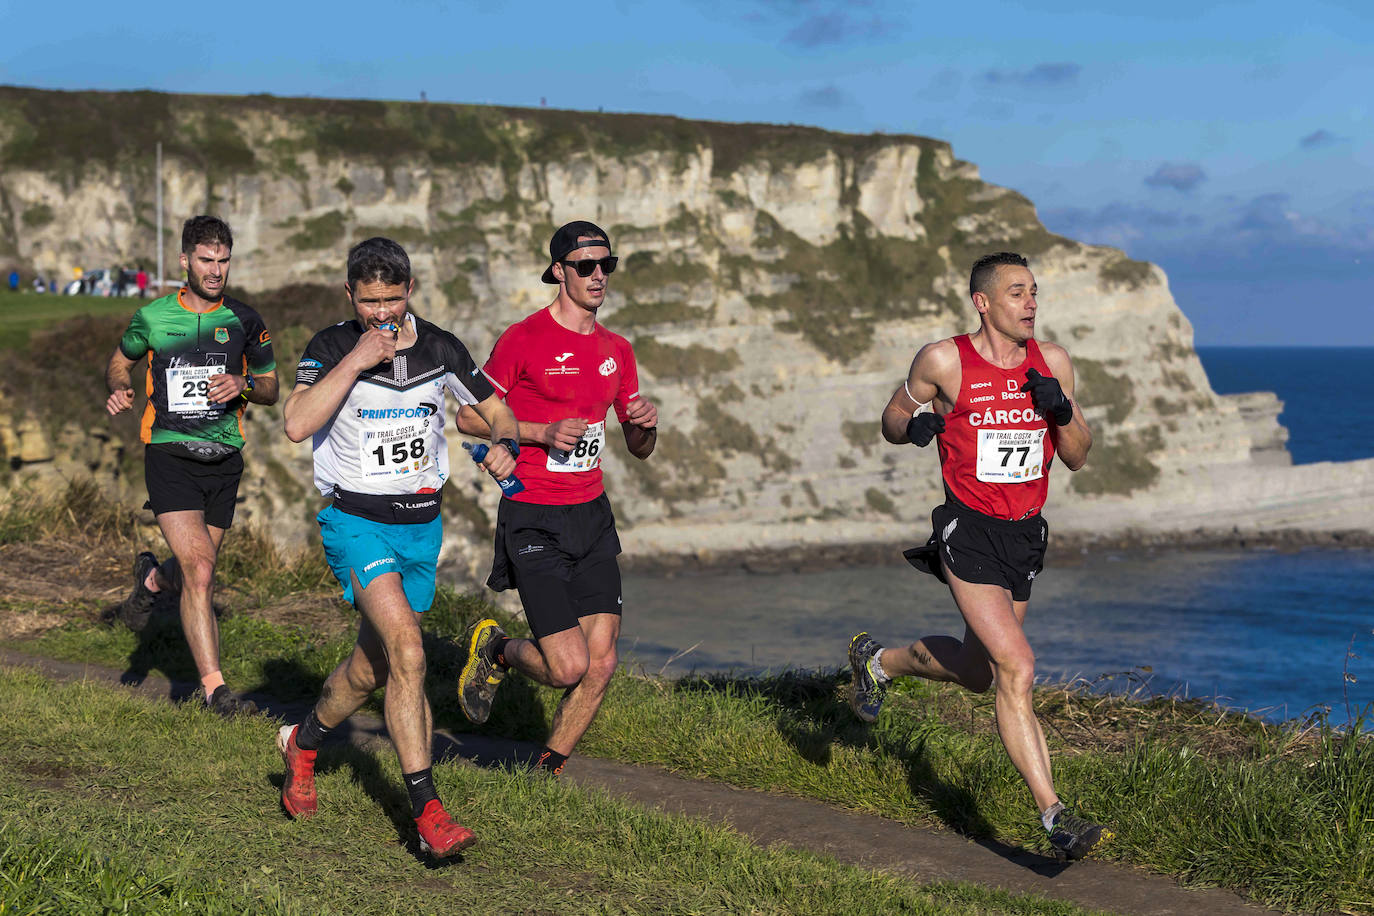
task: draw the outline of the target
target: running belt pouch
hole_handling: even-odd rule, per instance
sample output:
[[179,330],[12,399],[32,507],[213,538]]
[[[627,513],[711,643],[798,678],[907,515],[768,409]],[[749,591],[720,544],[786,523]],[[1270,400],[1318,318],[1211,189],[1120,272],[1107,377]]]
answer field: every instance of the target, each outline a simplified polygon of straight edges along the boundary
[[205,464],[217,464],[237,453],[238,449],[227,444],[202,440],[181,440],[169,442],[150,444],[150,448],[155,448],[181,458],[187,458]]
[[335,488],[333,498],[333,506],[342,512],[384,524],[422,524],[432,521],[439,516],[442,493],[376,495],[358,493]]

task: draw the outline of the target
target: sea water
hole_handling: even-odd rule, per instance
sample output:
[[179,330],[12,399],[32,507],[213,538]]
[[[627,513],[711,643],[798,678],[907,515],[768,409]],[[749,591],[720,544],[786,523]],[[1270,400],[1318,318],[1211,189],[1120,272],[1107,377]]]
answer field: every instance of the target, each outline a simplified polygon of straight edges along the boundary
[[[1100,685],[1209,698],[1277,720],[1329,709],[1332,722],[1342,723],[1374,701],[1374,617],[1368,600],[1374,589],[1374,551],[1310,550],[1296,552],[1221,550],[1094,552],[1055,561],[1036,581],[1026,626],[1043,680],[1081,678]],[[833,668],[845,665],[848,639],[863,628],[889,646],[931,634],[962,635],[962,623],[943,585],[901,564],[789,574],[720,573],[679,577],[627,576],[621,650],[626,659],[654,674],[726,671],[749,674],[786,668]],[[1374,457],[1374,400],[1362,393],[1374,367],[1374,349],[1208,348],[1198,350],[1215,391],[1223,393],[1273,389],[1286,404],[1281,420],[1290,430],[1289,447],[1297,464]],[[913,531],[913,542],[929,533]]]
[[1289,432],[1288,448],[1296,465],[1324,461],[1344,461],[1374,457],[1374,399],[1369,391],[1374,374],[1374,348],[1258,347],[1198,347],[1197,351],[1214,390],[1220,394],[1273,390],[1285,404],[1278,420]]

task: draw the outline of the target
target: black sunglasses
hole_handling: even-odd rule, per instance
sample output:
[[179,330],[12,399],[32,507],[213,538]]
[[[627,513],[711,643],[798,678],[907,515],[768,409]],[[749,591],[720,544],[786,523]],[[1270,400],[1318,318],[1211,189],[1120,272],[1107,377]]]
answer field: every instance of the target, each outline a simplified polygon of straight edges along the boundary
[[574,261],[565,260],[560,263],[573,267],[579,277],[586,278],[592,275],[596,267],[600,266],[605,275],[611,275],[616,269],[618,258],[614,256],[609,256],[599,259],[585,259]]

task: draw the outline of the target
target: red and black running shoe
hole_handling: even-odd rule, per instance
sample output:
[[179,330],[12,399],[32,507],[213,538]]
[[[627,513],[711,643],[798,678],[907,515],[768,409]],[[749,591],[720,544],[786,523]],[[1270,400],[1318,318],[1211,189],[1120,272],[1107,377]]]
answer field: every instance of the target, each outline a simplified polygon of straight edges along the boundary
[[454,855],[476,843],[476,836],[471,830],[453,821],[438,799],[433,799],[427,803],[420,817],[415,818],[419,834],[421,850],[436,857],[445,857]]
[[296,743],[296,732],[300,726],[284,725],[279,730],[276,742],[285,764],[285,772],[282,788],[282,803],[289,816],[295,819],[308,818],[317,811],[317,795],[314,778],[314,767],[317,751],[300,749]]

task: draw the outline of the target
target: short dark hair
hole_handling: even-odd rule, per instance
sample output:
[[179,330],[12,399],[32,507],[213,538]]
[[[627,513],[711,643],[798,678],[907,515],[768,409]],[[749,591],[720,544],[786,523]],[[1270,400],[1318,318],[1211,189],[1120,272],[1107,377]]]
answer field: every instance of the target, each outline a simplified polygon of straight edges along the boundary
[[199,245],[220,245],[232,251],[233,241],[231,230],[227,223],[220,218],[208,215],[199,215],[189,218],[183,225],[181,252],[190,257]]
[[1026,258],[1018,253],[1004,251],[986,255],[980,258],[974,263],[970,274],[969,289],[970,297],[977,292],[989,293],[988,286],[992,282],[998,267],[1004,265],[1025,267],[1029,266]]
[[349,250],[347,266],[347,283],[350,291],[355,290],[358,282],[380,281],[388,285],[407,285],[411,279],[411,265],[407,253],[397,242],[384,237],[372,237],[357,244]]

